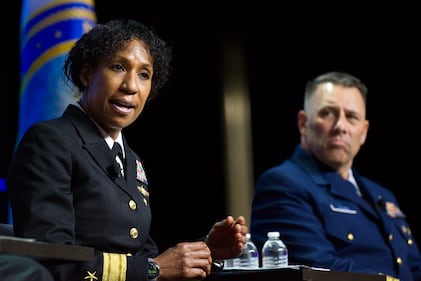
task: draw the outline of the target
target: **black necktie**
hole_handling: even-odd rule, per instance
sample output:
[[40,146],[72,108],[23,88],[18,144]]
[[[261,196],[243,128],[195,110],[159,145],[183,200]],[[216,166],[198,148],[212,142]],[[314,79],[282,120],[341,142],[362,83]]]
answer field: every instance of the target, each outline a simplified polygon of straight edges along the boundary
[[122,149],[119,143],[116,142],[115,141],[111,150],[112,154],[115,160],[116,156],[118,156],[120,160],[120,161],[123,166],[121,167],[123,171],[124,167],[124,161]]

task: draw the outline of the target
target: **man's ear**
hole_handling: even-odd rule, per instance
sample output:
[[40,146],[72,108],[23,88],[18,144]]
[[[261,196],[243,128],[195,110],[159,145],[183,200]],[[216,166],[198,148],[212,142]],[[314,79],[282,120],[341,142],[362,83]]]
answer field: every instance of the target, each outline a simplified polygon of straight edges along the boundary
[[297,124],[299,131],[301,135],[306,135],[307,129],[307,116],[303,109],[298,112],[297,119]]

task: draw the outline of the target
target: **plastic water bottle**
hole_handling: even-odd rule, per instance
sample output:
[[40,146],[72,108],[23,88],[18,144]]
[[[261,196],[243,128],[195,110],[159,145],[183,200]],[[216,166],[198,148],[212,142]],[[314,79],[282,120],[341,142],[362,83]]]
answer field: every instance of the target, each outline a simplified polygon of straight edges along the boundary
[[247,269],[259,268],[259,252],[257,248],[251,239],[251,237],[250,232],[246,234],[247,239],[247,243],[245,244],[242,252],[241,255],[233,260],[234,264],[232,265],[236,268],[249,268]]
[[222,269],[226,270],[231,269],[234,267],[234,259],[228,259],[224,260],[224,268]]
[[280,233],[276,231],[274,232],[268,232],[267,235],[268,239],[264,244],[262,248],[262,268],[282,268],[288,266],[288,250],[283,242],[280,238]]

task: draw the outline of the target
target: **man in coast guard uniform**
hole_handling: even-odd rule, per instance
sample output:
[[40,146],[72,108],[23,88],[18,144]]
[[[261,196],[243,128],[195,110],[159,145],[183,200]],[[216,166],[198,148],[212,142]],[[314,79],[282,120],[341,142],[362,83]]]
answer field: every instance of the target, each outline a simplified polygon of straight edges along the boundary
[[307,84],[304,109],[298,113],[298,125],[301,136],[301,141],[290,158],[264,172],[257,181],[252,203],[251,232],[254,242],[261,249],[269,231],[279,231],[282,239],[288,248],[290,264],[300,264],[340,271],[360,272],[386,275],[390,279],[398,279],[402,281],[421,281],[421,256],[407,221],[394,195],[383,186],[359,174],[352,166],[353,160],[366,138],[368,122],[365,118],[365,102],[366,88],[357,78],[345,73],[332,72],[322,75]]

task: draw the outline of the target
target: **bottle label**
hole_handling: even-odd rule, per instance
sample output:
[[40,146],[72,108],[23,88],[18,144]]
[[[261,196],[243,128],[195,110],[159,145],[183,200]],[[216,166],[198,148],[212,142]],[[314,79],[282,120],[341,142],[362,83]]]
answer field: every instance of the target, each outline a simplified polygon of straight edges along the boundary
[[288,260],[287,256],[281,256],[277,257],[263,257],[262,260],[262,264],[264,268],[280,268],[287,267],[288,265]]

